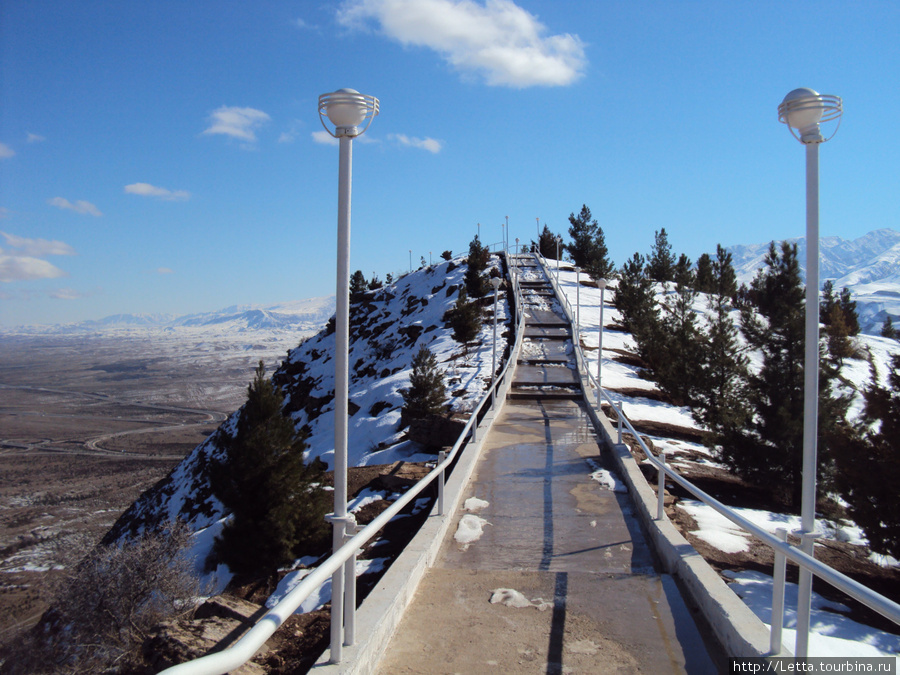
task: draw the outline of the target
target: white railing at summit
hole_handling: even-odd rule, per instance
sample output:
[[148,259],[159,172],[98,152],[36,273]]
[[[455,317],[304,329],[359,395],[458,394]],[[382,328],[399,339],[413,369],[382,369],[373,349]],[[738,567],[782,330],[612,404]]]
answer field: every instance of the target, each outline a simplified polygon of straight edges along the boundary
[[[167,675],[222,675],[241,666],[251,659],[272,635],[300,606],[303,602],[395,516],[434,481],[438,480],[438,516],[444,516],[443,489],[446,472],[471,434],[472,443],[477,441],[478,415],[491,403],[494,390],[502,388],[512,374],[510,366],[514,359],[508,358],[504,364],[498,377],[476,406],[462,432],[449,453],[440,453],[436,467],[418,482],[381,514],[363,528],[335,553],[316,568],[261,618],[252,628],[230,647],[220,652],[209,654],[194,660],[173,666],[161,672]],[[524,336],[524,321],[517,276],[510,267],[509,277],[515,308],[516,324],[516,341],[509,354],[516,354]],[[346,623],[353,623],[352,613],[347,614]]]
[[[771,547],[775,551],[770,650],[773,654],[781,653],[781,644],[785,591],[785,566],[788,559],[900,626],[900,604],[874,591],[800,550],[786,541],[787,531],[781,528],[773,535],[737,513],[694,485],[666,464],[664,455],[655,456],[624,414],[624,405],[621,401],[617,402],[604,390],[600,388],[594,375],[588,370],[587,375],[592,386],[596,388],[618,414],[618,444],[622,443],[623,425],[628,429],[658,473],[657,485],[657,520],[667,519],[664,509],[665,478],[669,478],[733,523]],[[562,297],[562,304],[570,323],[574,324],[572,307],[567,297],[561,290],[542,255],[538,252],[536,256],[541,263],[558,299]],[[573,335],[574,349],[581,354],[581,363],[586,363],[580,341],[580,336]],[[600,414],[601,397],[597,397],[597,407]]]

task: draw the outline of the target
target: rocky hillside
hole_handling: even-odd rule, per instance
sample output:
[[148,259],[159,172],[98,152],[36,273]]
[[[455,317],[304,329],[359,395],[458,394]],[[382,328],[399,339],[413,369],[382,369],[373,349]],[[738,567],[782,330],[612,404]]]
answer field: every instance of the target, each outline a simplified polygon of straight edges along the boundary
[[[359,466],[390,463],[399,460],[419,461],[434,457],[406,437],[406,430],[400,429],[401,389],[408,386],[413,356],[424,344],[435,354],[442,367],[452,411],[464,414],[472,410],[490,381],[493,297],[484,298],[483,325],[475,347],[470,345],[467,355],[445,324],[444,315],[456,302],[466,269],[463,258],[421,269],[405,276],[389,286],[357,296],[351,303],[349,466]],[[193,531],[204,533],[197,537],[196,559],[201,560],[227,513],[210,490],[207,469],[210,459],[222,456],[222,438],[234,433],[241,411],[237,411],[177,466],[168,477],[142,495],[108,533],[104,541],[114,541],[164,520],[179,518],[188,521]],[[319,459],[333,468],[335,334],[327,327],[292,350],[272,377],[285,394],[285,412],[307,436],[306,460]],[[501,290],[498,317],[505,341],[510,317],[505,291]],[[489,265],[499,267],[503,262],[494,255]]]

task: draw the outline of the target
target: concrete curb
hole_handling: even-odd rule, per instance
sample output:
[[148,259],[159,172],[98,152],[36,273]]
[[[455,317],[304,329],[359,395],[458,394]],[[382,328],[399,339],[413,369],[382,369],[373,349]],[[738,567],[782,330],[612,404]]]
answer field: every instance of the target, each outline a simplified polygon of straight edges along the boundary
[[597,414],[594,397],[586,395],[585,402],[594,425],[601,435],[627,485],[641,523],[666,572],[677,577],[690,602],[701,612],[726,653],[732,657],[769,656],[770,632],[763,623],[729,587],[668,519],[656,520],[657,497],[640,470],[627,445],[616,443],[619,434],[606,416]]

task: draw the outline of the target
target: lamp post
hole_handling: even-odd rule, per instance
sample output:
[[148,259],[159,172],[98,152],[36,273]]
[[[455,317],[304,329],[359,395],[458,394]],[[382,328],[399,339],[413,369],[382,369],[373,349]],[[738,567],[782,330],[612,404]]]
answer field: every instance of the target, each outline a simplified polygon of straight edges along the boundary
[[601,383],[602,367],[602,350],[604,321],[605,289],[607,286],[607,279],[600,279],[595,283],[601,292],[600,305],[600,314],[598,328],[598,348],[597,371],[597,377],[598,389],[597,396],[598,410],[600,410],[602,398],[602,387]]
[[518,273],[518,260],[519,242],[519,238],[516,238],[515,240],[516,244],[515,253],[514,263],[515,261],[514,268],[517,275]]
[[536,217],[537,235],[537,240],[538,246],[540,249],[540,230],[539,217]]
[[[814,555],[817,453],[818,390],[819,304],[819,202],[818,147],[836,133],[842,112],[842,100],[836,96],[819,94],[812,89],[798,88],[788,93],[778,108],[778,120],[787,125],[792,135],[806,146],[806,241],[807,247],[806,276],[804,379],[804,417],[801,506],[801,549],[809,555]],[[801,567],[798,587],[797,632],[795,653],[797,657],[807,657],[812,583],[812,573]],[[820,123],[836,119],[838,124],[827,139],[821,134]]]
[[494,385],[495,384],[496,368],[497,329],[498,293],[499,286],[501,285],[501,279],[498,277],[492,277],[490,282],[494,290],[494,305],[493,328],[492,368],[491,373],[492,401],[492,410],[495,405],[496,393]]
[[580,275],[581,269],[577,266],[575,267],[576,277],[576,336],[577,344],[580,344]]
[[[339,140],[338,236],[337,253],[336,306],[334,473],[334,511],[330,517],[333,527],[333,551],[343,547],[348,525],[354,520],[347,512],[347,434],[349,383],[348,369],[349,351],[349,278],[352,155],[352,140],[366,131],[371,122],[379,112],[379,101],[375,97],[361,94],[353,89],[341,89],[331,93],[321,95],[318,100],[318,111],[321,123],[328,133]],[[331,661],[337,664],[341,657],[342,634],[346,645],[354,641],[352,616],[355,612],[355,555],[332,576],[331,645]],[[350,622],[344,633],[345,601]],[[351,591],[345,596],[345,576],[349,578]],[[325,123],[326,116],[334,127],[334,132]],[[365,126],[360,130],[359,126],[364,122]]]
[[556,238],[556,242],[557,246],[556,251],[556,271],[557,285],[559,282],[560,258],[560,252],[561,236],[557,234]]

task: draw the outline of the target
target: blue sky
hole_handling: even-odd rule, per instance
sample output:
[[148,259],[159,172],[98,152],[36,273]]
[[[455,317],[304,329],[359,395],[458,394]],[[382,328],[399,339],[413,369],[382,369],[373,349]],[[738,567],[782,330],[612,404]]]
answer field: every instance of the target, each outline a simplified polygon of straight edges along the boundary
[[0,325],[75,322],[121,312],[183,314],[247,303],[270,303],[334,294],[338,150],[324,141],[317,113],[317,96],[346,86],[380,98],[381,114],[354,146],[351,268],[382,277],[407,270],[410,258],[465,250],[480,222],[483,242],[499,242],[507,215],[511,238],[534,239],[537,219],[564,234],[569,214],[587,204],[603,228],[615,264],[650,249],[655,231],[665,226],[675,250],[692,258],[725,245],[804,236],[804,149],[777,120],[776,108],[786,93],[800,85],[843,97],[845,112],[838,134],[821,149],[821,234],[853,238],[875,229],[900,227],[900,188],[898,182],[900,7],[896,2],[562,2],[555,0],[348,0],[342,3],[198,1],[4,0],[0,10]]

